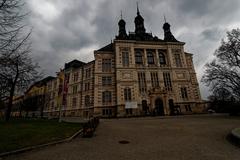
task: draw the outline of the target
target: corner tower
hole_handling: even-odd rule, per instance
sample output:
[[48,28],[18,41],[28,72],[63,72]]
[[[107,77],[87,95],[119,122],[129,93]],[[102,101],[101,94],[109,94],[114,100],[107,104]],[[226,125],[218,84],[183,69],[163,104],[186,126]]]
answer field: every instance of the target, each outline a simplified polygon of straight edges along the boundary
[[[164,34],[164,41],[174,42],[178,42],[178,40],[176,40],[176,39],[171,32],[170,27],[170,25],[167,21],[166,23],[166,19],[165,22],[163,26]],[[165,17],[164,18],[165,20]]]
[[121,39],[125,39],[127,36],[125,27],[126,23],[122,18],[122,12],[121,14],[121,18],[118,23],[119,29],[119,33],[117,37],[117,38]]
[[140,14],[138,6],[138,2],[137,5],[137,16],[136,16],[134,21],[135,25],[135,34],[139,35],[144,34],[145,34],[145,30],[146,32],[144,25],[144,20],[142,16]]

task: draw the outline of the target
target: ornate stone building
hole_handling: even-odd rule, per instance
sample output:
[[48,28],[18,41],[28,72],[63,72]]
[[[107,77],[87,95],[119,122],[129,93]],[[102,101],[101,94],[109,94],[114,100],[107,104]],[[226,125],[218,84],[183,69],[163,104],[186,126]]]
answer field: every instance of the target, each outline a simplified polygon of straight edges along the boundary
[[118,23],[119,27],[119,33],[113,42],[106,46],[94,52],[95,60],[95,66],[94,103],[94,114],[104,116],[142,115],[149,112],[159,115],[166,115],[173,114],[177,112],[186,113],[201,112],[204,107],[200,96],[199,88],[192,60],[192,54],[184,51],[184,42],[177,41],[171,32],[170,28],[170,24],[166,22],[163,26],[164,34],[164,38],[163,40],[146,32],[143,19],[138,9],[134,24],[135,22],[135,32],[126,33],[125,22],[122,18]]
[[163,26],[164,38],[160,39],[150,33],[147,33],[144,26],[144,20],[138,9],[135,21],[135,31],[127,33],[125,27],[125,21],[121,18],[119,22],[119,32],[115,39],[109,44],[98,50],[94,51],[95,60],[87,63],[76,60],[65,64],[65,68],[59,72],[57,78],[49,82],[48,98],[50,97],[49,104],[46,104],[45,113],[51,116],[56,116],[60,113],[64,116],[75,116],[88,117],[93,116],[110,117],[132,115],[143,115],[147,114],[164,115],[168,115],[180,113],[185,114],[202,112],[204,105],[201,99],[197,80],[192,59],[192,54],[184,51],[184,43],[177,40],[171,32],[169,23],[165,22]]

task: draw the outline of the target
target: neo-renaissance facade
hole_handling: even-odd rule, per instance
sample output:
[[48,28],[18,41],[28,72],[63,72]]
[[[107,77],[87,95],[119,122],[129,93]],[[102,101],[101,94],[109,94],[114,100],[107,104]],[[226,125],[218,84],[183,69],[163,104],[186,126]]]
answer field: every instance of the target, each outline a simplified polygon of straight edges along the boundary
[[147,114],[162,115],[198,113],[203,111],[204,105],[200,95],[199,87],[192,59],[192,54],[184,51],[184,43],[177,40],[171,32],[169,23],[165,22],[163,26],[164,38],[160,39],[145,30],[143,18],[137,10],[137,15],[135,19],[135,31],[127,33],[125,27],[125,22],[122,18],[119,22],[119,32],[115,39],[109,44],[98,50],[94,51],[94,60],[88,63],[83,62],[76,60],[66,63],[64,68],[58,73],[56,78],[52,78],[46,83],[45,102],[43,113],[45,116],[54,117],[61,115],[64,116],[71,116],[88,117],[93,116],[110,117],[134,115],[143,115]]

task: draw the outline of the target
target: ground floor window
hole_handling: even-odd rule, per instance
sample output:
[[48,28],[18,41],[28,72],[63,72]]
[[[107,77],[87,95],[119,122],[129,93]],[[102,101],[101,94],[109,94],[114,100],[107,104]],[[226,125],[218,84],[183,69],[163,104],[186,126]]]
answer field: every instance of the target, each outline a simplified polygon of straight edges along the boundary
[[126,111],[127,116],[128,115],[132,115],[132,108],[128,108],[130,109],[125,109]]
[[83,117],[87,118],[89,115],[89,111],[83,111]]
[[185,105],[185,109],[187,113],[188,111],[191,112],[192,112],[191,106],[189,105]]
[[102,109],[102,115],[105,116],[111,116],[112,114],[112,109]]

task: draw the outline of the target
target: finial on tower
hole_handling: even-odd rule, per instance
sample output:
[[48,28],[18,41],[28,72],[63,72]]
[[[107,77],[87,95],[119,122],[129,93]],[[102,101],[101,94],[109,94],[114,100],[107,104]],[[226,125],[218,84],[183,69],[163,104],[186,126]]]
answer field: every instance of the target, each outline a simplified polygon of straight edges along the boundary
[[166,24],[166,18],[164,13],[164,21]]
[[137,15],[139,15],[140,14],[138,5],[138,1],[136,2],[137,6]]
[[122,9],[121,11],[121,20],[122,18]]

